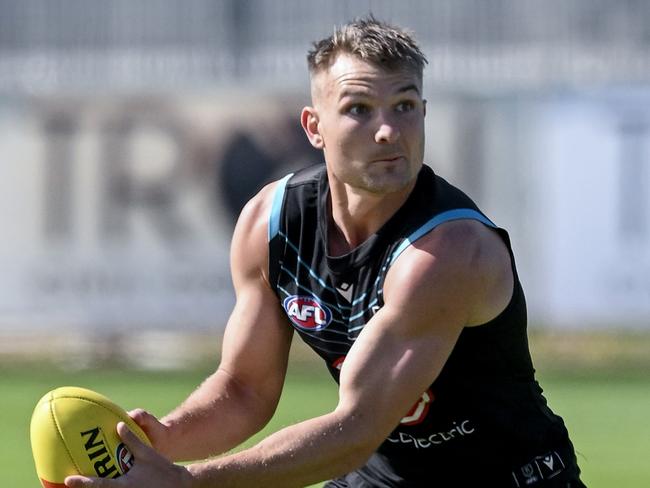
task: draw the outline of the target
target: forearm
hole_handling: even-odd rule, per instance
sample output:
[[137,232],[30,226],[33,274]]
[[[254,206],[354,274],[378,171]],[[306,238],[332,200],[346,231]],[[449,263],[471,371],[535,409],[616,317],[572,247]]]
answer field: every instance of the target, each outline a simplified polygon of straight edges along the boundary
[[195,464],[188,467],[196,481],[196,486],[202,488],[217,487],[221,488],[236,487],[240,488],[275,487],[301,487],[342,475],[362,465],[377,447],[383,437],[372,432],[366,422],[353,415],[335,412],[302,422],[278,431],[250,449],[204,463]]
[[274,412],[274,402],[260,398],[251,390],[239,384],[226,372],[220,369],[212,375],[177,408],[161,420],[169,429],[169,435],[166,444],[162,450],[167,457],[175,461],[203,459],[212,455],[223,453],[237,446],[264,427]]

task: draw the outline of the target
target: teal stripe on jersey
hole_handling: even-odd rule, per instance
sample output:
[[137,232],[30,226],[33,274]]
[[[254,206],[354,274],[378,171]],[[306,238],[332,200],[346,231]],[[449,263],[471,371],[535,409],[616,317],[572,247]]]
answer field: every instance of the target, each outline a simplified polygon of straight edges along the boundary
[[288,180],[293,176],[293,172],[280,180],[275,190],[272,204],[271,213],[269,218],[268,231],[268,240],[269,242],[279,233],[281,210],[285,191]]
[[443,212],[434,217],[428,221],[406,238],[397,248],[392,254],[390,260],[389,264],[392,265],[399,255],[414,242],[435,228],[443,223],[455,220],[460,220],[464,219],[477,220],[490,227],[496,228],[497,227],[492,221],[476,210],[464,208],[465,209],[455,209]]
[[279,234],[296,254],[298,264],[301,265],[307,269],[309,274],[313,278],[325,289],[336,293],[335,288],[328,286],[326,282],[317,274],[313,270],[309,265],[302,260],[298,247],[292,243],[284,233],[278,231]]
[[[337,294],[338,292],[334,287],[328,286],[326,282],[318,275],[314,271],[300,256],[298,247],[290,241],[286,235],[279,230],[278,233],[285,241],[290,248],[295,252],[297,259],[297,263],[307,269],[309,275],[313,278],[325,289]],[[365,299],[369,292],[367,291],[353,300],[351,304],[352,306],[345,306],[341,305],[340,308],[346,310],[351,310],[353,306],[362,301]],[[375,289],[381,278],[383,273],[388,268],[386,264],[382,269],[380,274],[374,282]],[[281,267],[281,270],[287,271],[286,268]]]

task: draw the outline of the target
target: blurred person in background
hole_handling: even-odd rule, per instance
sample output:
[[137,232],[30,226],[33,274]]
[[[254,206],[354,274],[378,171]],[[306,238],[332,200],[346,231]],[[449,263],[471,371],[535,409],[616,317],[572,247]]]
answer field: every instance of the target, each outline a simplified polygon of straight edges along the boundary
[[[562,419],[551,411],[535,378],[527,341],[525,300],[507,233],[489,220],[468,197],[424,165],[424,120],[427,106],[422,94],[424,56],[409,33],[369,17],[349,23],[316,44],[308,56],[313,106],[303,108],[300,121],[311,144],[324,152],[325,164],[301,170],[263,188],[243,209],[234,232],[231,253],[232,274],[237,300],[225,333],[220,367],[183,403],[160,421],[142,409],[130,413],[151,439],[155,450],[144,446],[121,424],[118,431],[137,459],[132,471],[114,481],[73,476],[65,480],[68,487],[301,487],[329,479],[325,487],[583,487],[572,444]],[[174,465],[172,461],[201,459],[230,451],[261,429],[273,415],[282,391],[294,330],[322,358],[339,387],[339,403],[333,411],[280,430],[248,449],[186,466]]]

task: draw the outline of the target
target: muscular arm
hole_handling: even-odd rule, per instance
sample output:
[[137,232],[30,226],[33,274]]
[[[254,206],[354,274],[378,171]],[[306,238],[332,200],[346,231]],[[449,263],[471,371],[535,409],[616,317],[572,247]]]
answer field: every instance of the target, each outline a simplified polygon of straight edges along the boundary
[[189,467],[198,487],[303,486],[343,474],[363,464],[395,427],[406,411],[438,375],[464,327],[485,322],[497,314],[508,302],[512,288],[512,275],[507,251],[497,236],[479,224],[471,222],[448,223],[421,239],[401,256],[390,271],[384,287],[385,305],[366,326],[352,348],[341,370],[340,401],[334,412],[282,429],[247,451]]
[[266,188],[245,207],[234,232],[231,253],[231,266],[236,298],[236,305],[229,319],[224,336],[221,362],[216,372],[206,379],[202,385],[190,395],[184,403],[161,421],[168,428],[163,440],[156,447],[169,458],[176,461],[198,459],[226,451],[238,445],[263,427],[274,413],[283,385],[292,333],[283,315],[277,299],[268,285],[265,273],[268,265],[267,225],[273,186]]
[[[251,448],[238,453],[183,468],[173,465],[144,445],[121,424],[120,433],[138,461],[127,475],[114,480],[73,476],[66,479],[67,486],[78,488],[120,486],[138,488],[227,487],[300,487],[341,475],[363,464],[395,427],[406,411],[439,373],[452,350],[463,327],[482,324],[495,316],[508,304],[513,281],[508,252],[497,236],[480,224],[472,222],[452,222],[441,226],[418,241],[401,255],[388,273],[384,286],[384,307],[369,321],[350,351],[341,369],[339,403],[334,411],[283,429]],[[244,436],[236,431],[241,428],[253,430],[266,421],[273,408],[265,408],[260,402],[265,398],[276,400],[286,364],[289,333],[271,332],[282,323],[277,306],[269,323],[274,325],[257,342],[251,339],[251,321],[244,321],[246,333],[235,332],[226,341],[227,353],[218,372],[167,420],[182,443],[197,442],[220,448]],[[237,298],[253,297],[251,304],[272,305],[264,280],[248,279],[249,274],[236,272]],[[262,381],[271,365],[281,370],[268,382]],[[263,356],[247,358],[246,353],[277,353],[270,359]],[[267,317],[254,306],[253,317],[258,321]],[[251,407],[252,413],[239,415],[237,410]],[[228,329],[238,331],[238,323],[231,322]],[[251,318],[246,310],[233,314]],[[251,344],[270,339],[271,345]],[[227,422],[218,412],[235,419]]]

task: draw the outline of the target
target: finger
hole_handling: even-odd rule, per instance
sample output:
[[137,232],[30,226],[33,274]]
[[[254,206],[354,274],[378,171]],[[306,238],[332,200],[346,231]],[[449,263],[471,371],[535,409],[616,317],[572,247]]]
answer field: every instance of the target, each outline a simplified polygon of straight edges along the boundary
[[103,484],[103,480],[98,478],[92,478],[81,476],[67,476],[64,481],[65,486],[69,488],[102,488]]
[[147,411],[139,408],[128,412],[129,417],[145,432],[150,439],[152,438],[156,428],[158,428],[160,424],[157,418],[153,415]]
[[132,410],[128,412],[129,417],[130,417],[139,424],[142,423],[149,423],[157,418],[152,415],[152,414],[145,410],[141,408],[137,408]]
[[141,408],[137,408],[127,412],[128,415],[134,420],[140,419],[141,418],[147,415],[147,411]]

